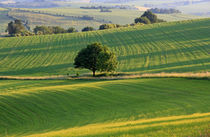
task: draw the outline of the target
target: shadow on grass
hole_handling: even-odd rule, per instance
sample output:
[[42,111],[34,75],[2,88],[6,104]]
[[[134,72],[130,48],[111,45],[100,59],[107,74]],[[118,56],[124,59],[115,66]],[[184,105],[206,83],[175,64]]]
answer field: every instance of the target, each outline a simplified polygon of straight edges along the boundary
[[[207,59],[200,59],[188,61],[179,62],[163,64],[153,66],[145,67],[141,67],[127,70],[123,70],[121,71],[128,72],[133,72],[144,71],[161,72],[192,72],[199,71],[203,71],[207,70],[206,71],[210,70],[210,66],[209,64],[207,65],[203,65],[203,63],[208,63],[210,62],[210,58],[205,58]],[[201,65],[199,66],[189,66],[183,67],[186,65]],[[178,68],[173,68],[173,67],[177,67]],[[158,70],[161,69],[163,70]]]
[[65,71],[62,73],[61,70],[63,69],[67,70],[67,68],[73,68],[73,64],[59,64],[57,65],[43,66],[31,68],[18,70],[10,71],[0,72],[0,75],[6,76],[4,75],[27,75],[42,74],[48,75],[53,74],[57,74],[59,73],[66,74],[64,73]]

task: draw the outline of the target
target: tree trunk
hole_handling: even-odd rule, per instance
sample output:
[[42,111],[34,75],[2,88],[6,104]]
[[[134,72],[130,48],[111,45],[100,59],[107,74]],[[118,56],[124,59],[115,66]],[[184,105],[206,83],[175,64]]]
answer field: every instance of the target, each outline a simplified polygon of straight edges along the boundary
[[93,70],[93,77],[95,77],[95,70]]

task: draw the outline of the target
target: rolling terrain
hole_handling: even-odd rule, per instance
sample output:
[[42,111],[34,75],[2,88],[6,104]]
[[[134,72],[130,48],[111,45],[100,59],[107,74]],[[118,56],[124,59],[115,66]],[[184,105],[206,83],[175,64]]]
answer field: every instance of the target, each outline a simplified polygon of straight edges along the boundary
[[[3,77],[0,81],[0,136],[5,137],[96,137],[102,137],[106,136],[121,137],[148,137],[153,136],[162,137],[210,136],[210,92],[209,79],[194,78],[147,78],[116,80],[99,80],[95,79],[89,80],[82,79],[74,80],[3,80]],[[135,74],[146,73],[172,72],[181,73],[188,72],[192,74],[196,72],[206,72],[210,71],[210,19],[200,19],[198,20],[192,20],[146,25],[139,25],[114,29],[98,31],[68,34],[47,35],[37,36],[0,38],[0,76],[14,76],[21,77],[25,76],[29,77],[36,76],[53,76],[70,74],[74,75],[78,72],[81,74],[90,72],[87,70],[77,70],[73,68],[74,59],[78,52],[89,44],[95,42],[100,42],[108,47],[117,54],[119,64],[116,72]]]
[[[25,20],[29,21],[32,28],[37,25],[58,25],[66,28],[71,27],[69,26],[74,27],[80,31],[83,28],[87,26],[91,26],[95,28],[96,29],[98,29],[101,24],[107,23],[111,22],[111,23],[123,25],[128,24],[134,23],[134,19],[142,15],[143,11],[134,10],[122,9],[111,9],[112,12],[100,12],[100,9],[86,9],[74,8],[70,8],[64,7],[66,8],[56,8],[34,9],[28,9],[14,10],[9,12],[9,15],[19,19]],[[190,15],[182,14],[157,14],[159,18],[164,20],[168,22],[175,21],[179,21],[193,19],[198,19],[203,17]],[[83,15],[94,17],[94,20],[83,20],[71,17],[80,17],[85,16]]]
[[209,135],[210,109],[209,105],[210,101],[210,93],[209,80],[174,78],[155,78],[151,79],[144,79],[101,81],[94,80],[90,81],[84,80],[62,80],[32,81],[5,80],[0,82],[0,136],[18,136],[45,137],[71,136],[86,137],[96,137],[113,136],[117,137],[134,136],[177,136],[181,137],[188,136],[200,136]]
[[7,27],[7,25],[12,19],[7,16],[8,10],[4,8],[0,8],[0,36],[3,32],[4,34]]
[[74,57],[77,55],[78,51],[85,47],[92,42],[100,42],[108,47],[117,54],[119,63],[117,71],[119,72],[142,73],[167,72],[205,72],[210,70],[210,38],[209,40],[210,34],[209,32],[210,28],[210,19],[203,19],[199,20],[195,20],[148,25],[144,25],[100,31],[70,34],[64,34],[40,36],[35,36],[12,38],[0,38],[0,75],[36,76],[51,75],[75,74],[77,72],[90,72],[86,70],[74,70],[73,65]]

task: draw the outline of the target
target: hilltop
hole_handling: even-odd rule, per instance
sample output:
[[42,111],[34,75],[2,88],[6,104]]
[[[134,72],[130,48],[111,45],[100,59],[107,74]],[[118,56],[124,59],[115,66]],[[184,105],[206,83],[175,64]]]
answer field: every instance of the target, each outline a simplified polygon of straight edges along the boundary
[[38,76],[47,75],[61,75],[69,73],[74,74],[78,71],[86,73],[90,71],[82,70],[75,70],[73,67],[74,58],[78,52],[88,44],[94,42],[100,42],[108,47],[117,54],[119,62],[118,72],[143,73],[168,72],[201,72],[210,70],[210,58],[209,53],[210,35],[209,31],[210,25],[210,19],[203,19],[199,20],[195,20],[148,25],[123,28],[100,31],[89,32],[70,34],[64,34],[26,37],[10,38],[1,38],[0,45],[0,75],[10,75],[27,76],[34,75]]

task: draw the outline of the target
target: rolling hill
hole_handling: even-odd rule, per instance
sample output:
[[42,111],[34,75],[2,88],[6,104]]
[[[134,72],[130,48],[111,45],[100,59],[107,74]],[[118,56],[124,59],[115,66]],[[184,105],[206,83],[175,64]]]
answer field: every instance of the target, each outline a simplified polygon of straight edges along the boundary
[[36,76],[49,75],[75,74],[77,71],[82,72],[90,72],[86,70],[75,70],[73,67],[74,58],[78,52],[88,44],[95,42],[101,42],[101,43],[109,46],[111,50],[117,54],[119,63],[117,72],[144,73],[167,72],[202,72],[210,70],[210,57],[209,53],[210,49],[210,35],[209,31],[210,27],[210,19],[203,19],[199,20],[195,20],[148,25],[130,27],[83,33],[36,36],[12,38],[0,38],[0,75]]
[[4,34],[7,27],[7,25],[12,19],[7,16],[8,10],[3,8],[0,8],[0,36],[3,32]]
[[[143,78],[139,79],[111,80],[99,80],[95,79],[89,80],[0,80],[0,136],[11,137],[83,137],[102,137],[106,136],[123,137],[148,137],[152,136],[163,137],[179,136],[177,137],[194,136],[209,136],[210,110],[210,94],[209,79],[169,78]],[[164,23],[148,25],[140,25],[122,28],[98,31],[79,33],[36,36],[0,38],[0,75],[9,76],[41,76],[73,74],[77,72],[88,73],[88,70],[75,70],[73,67],[74,58],[80,50],[90,43],[95,42],[100,42],[107,46],[117,54],[119,63],[117,72],[134,73],[180,72],[205,72],[210,70],[210,19],[201,19],[199,20],[194,20]]]
[[[14,18],[20,19],[23,20],[27,20],[32,28],[33,28],[38,25],[57,25],[61,26],[65,28],[69,28],[70,26],[74,27],[80,31],[81,30],[85,27],[87,26],[91,26],[97,29],[98,29],[101,24],[108,23],[118,24],[122,25],[134,23],[134,19],[142,15],[144,13],[141,11],[136,10],[120,9],[111,9],[112,12],[100,12],[100,9],[86,9],[67,7],[63,7],[61,8],[55,8],[33,9],[14,9],[8,13],[8,14]],[[175,21],[180,21],[194,19],[200,19],[204,17],[188,15],[179,13],[177,14],[157,14],[158,18],[162,19],[168,22]],[[78,17],[82,17],[84,16],[90,16],[94,18],[93,20],[83,20],[78,18]]]
[[154,78],[152,79],[144,79],[101,81],[93,80],[60,80],[30,81],[6,80],[0,82],[0,136],[4,136],[11,137],[15,136],[46,137],[97,137],[111,136],[118,137],[148,136],[165,137],[177,136],[181,137],[188,136],[209,136],[210,109],[209,105],[210,101],[210,93],[209,80],[204,80],[173,78]]

